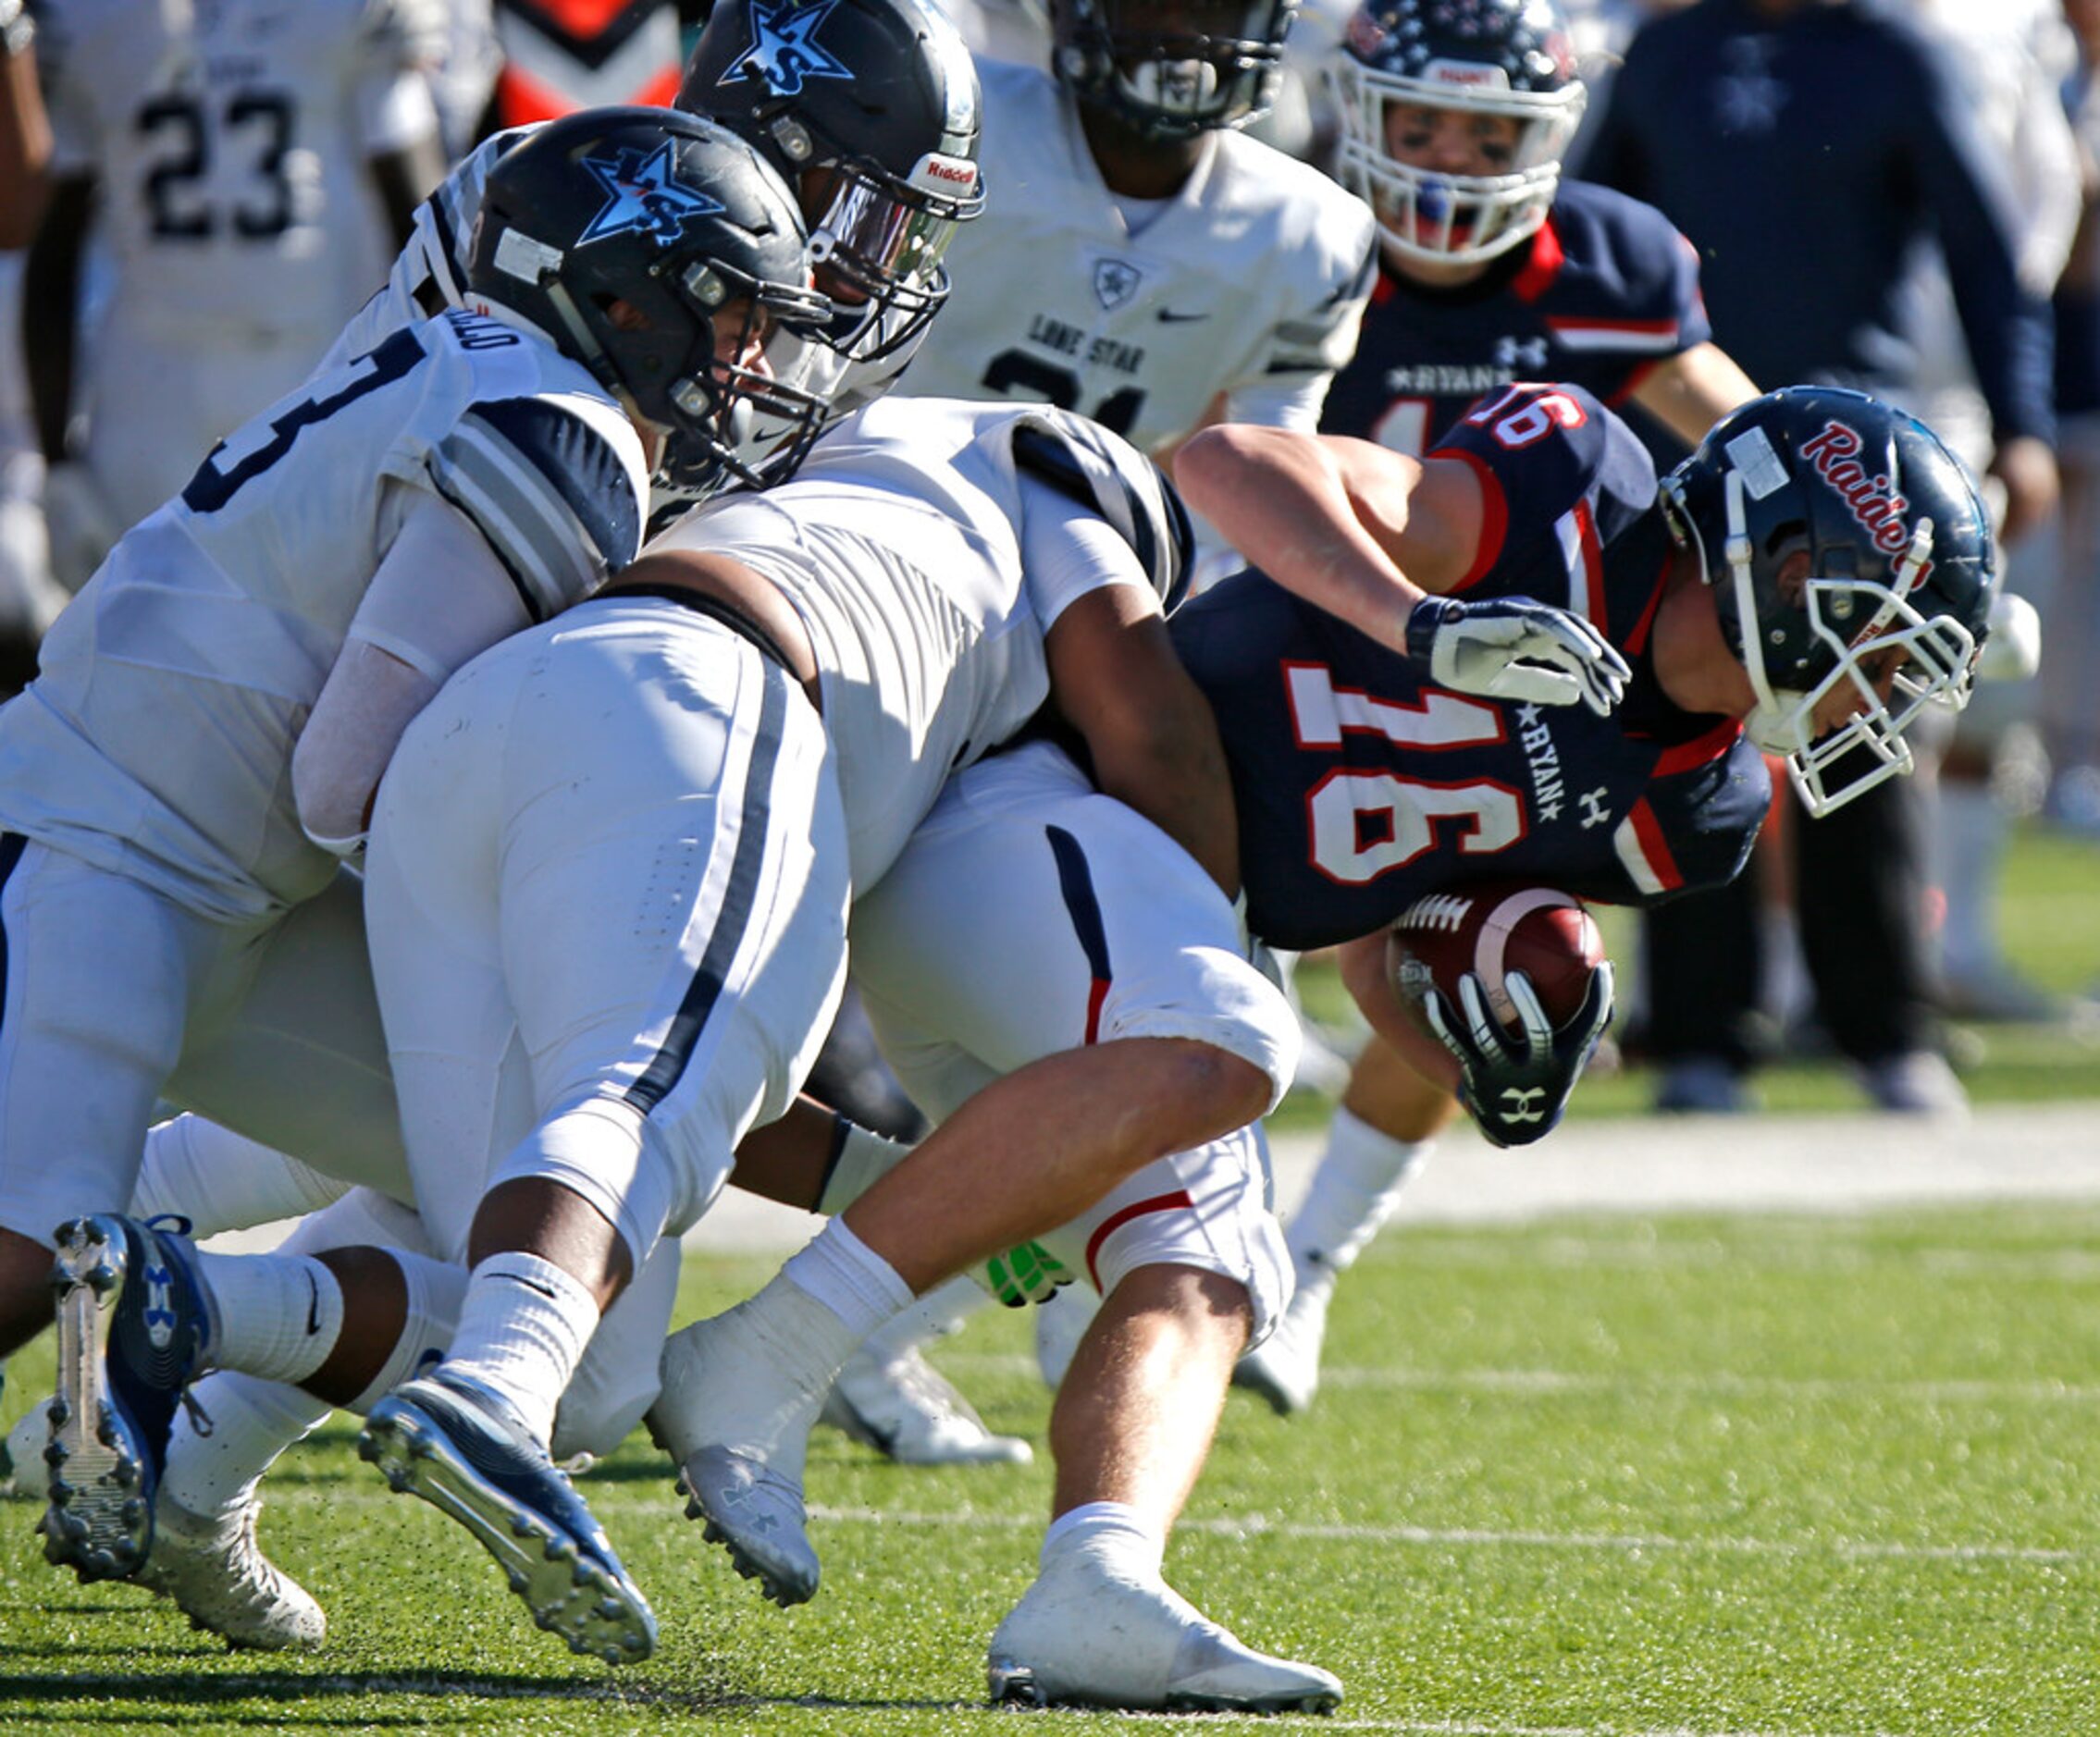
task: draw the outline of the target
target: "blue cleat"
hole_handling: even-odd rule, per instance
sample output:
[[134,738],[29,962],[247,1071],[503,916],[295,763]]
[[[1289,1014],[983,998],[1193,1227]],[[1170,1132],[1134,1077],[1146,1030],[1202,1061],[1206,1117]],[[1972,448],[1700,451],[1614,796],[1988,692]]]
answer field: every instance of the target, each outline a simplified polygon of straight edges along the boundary
[[527,1426],[497,1394],[441,1369],[397,1387],[372,1409],[358,1441],[360,1456],[379,1468],[392,1489],[417,1495],[465,1526],[506,1573],[512,1590],[525,1601],[537,1626],[562,1637],[573,1651],[618,1664],[649,1658],[657,1642],[657,1620],[584,1501]]
[[82,1583],[130,1577],[143,1565],[153,1539],[153,1509],[174,1416],[187,1383],[199,1372],[216,1332],[211,1300],[197,1273],[186,1221],[160,1218],[147,1224],[110,1213],[80,1219],[59,1227],[54,1276],[58,1332],[57,1391],[49,1405],[48,1503],[42,1526],[47,1560],[73,1568]]

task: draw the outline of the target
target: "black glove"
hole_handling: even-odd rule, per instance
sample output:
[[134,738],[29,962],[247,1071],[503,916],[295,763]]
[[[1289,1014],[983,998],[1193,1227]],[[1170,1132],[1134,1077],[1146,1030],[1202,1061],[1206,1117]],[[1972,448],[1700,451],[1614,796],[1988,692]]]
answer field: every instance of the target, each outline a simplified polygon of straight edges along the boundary
[[1526,597],[1499,597],[1472,601],[1433,596],[1413,607],[1405,632],[1406,653],[1441,687],[1485,696],[1556,706],[1584,703],[1598,716],[1607,716],[1623,696],[1631,671],[1625,660],[1591,623],[1570,612]]
[[1493,1015],[1478,977],[1469,971],[1460,979],[1459,994],[1465,1015],[1465,1029],[1460,1029],[1441,992],[1432,988],[1423,999],[1423,1013],[1433,1032],[1458,1061],[1463,1078],[1461,1100],[1485,1136],[1495,1145],[1505,1148],[1535,1142],[1557,1125],[1575,1085],[1613,1016],[1613,973],[1608,961],[1595,967],[1583,1006],[1558,1032],[1552,1028],[1526,975],[1512,970],[1505,979],[1505,990],[1522,1019],[1522,1035],[1513,1039]]

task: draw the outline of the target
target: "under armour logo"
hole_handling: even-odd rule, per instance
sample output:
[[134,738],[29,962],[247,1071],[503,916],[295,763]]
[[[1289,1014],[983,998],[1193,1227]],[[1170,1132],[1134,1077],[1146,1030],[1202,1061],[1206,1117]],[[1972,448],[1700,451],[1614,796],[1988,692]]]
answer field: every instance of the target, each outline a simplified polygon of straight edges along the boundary
[[609,198],[578,239],[578,245],[627,233],[650,233],[666,245],[676,241],[687,219],[721,212],[725,208],[717,201],[676,180],[672,165],[675,141],[668,139],[645,157],[622,150],[615,160],[584,157],[581,164],[601,184]]
[[753,35],[751,43],[726,69],[720,82],[726,84],[748,72],[763,80],[774,93],[787,97],[801,93],[806,79],[851,79],[852,73],[842,62],[814,41],[814,35],[835,7],[838,0],[818,0],[818,4],[802,9],[755,4],[750,7]]
[[1113,311],[1128,303],[1134,295],[1142,279],[1142,272],[1127,262],[1116,259],[1102,259],[1095,262],[1093,277],[1093,290],[1104,310]]
[[1524,339],[1505,336],[1497,339],[1494,350],[1494,362],[1499,368],[1520,372],[1521,378],[1545,377],[1548,360],[1548,344],[1543,337]]
[[1581,793],[1578,798],[1583,809],[1583,816],[1580,824],[1584,831],[1610,822],[1611,816],[1605,806],[1608,786],[1600,786],[1594,790]]
[[1544,1121],[1544,1111],[1539,1105],[1547,1094],[1544,1087],[1527,1089],[1505,1088],[1500,1093],[1501,1106],[1499,1112],[1499,1119],[1507,1123],[1529,1124]]

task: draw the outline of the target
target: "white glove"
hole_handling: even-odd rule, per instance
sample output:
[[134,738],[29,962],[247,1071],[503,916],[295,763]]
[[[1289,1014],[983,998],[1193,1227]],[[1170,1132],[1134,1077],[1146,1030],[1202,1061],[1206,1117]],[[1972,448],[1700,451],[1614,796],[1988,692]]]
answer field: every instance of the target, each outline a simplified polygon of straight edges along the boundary
[[1989,615],[1989,631],[1976,669],[1979,681],[2020,681],[2035,675],[2042,659],[2042,622],[2034,607],[2024,598],[2003,591],[1994,601]]
[[117,524],[99,486],[82,462],[68,462],[49,466],[43,480],[43,507],[49,541],[51,573],[70,593],[77,593],[99,566],[126,527]]
[[1470,602],[1451,597],[1427,597],[1412,609],[1405,629],[1406,652],[1438,684],[1460,692],[1552,706],[1584,703],[1598,716],[1607,716],[1622,698],[1631,671],[1624,658],[1590,623],[1565,610],[1525,597],[1501,597]]

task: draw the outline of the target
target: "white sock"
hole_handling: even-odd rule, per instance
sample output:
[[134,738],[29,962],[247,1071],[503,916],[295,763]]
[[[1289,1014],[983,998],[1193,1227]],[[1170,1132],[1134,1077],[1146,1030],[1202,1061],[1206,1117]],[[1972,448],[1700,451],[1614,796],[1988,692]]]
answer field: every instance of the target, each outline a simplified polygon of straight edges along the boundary
[[1331,1118],[1327,1147],[1306,1196],[1291,1220],[1286,1236],[1302,1286],[1326,1270],[1336,1274],[1351,1265],[1394,1209],[1405,1184],[1426,1160],[1433,1141],[1406,1142],[1389,1136],[1345,1109],[1338,1108]]
[[317,1260],[301,1255],[219,1255],[199,1251],[196,1260],[200,1275],[215,1300],[216,1335],[212,1349],[214,1365],[276,1381],[297,1383],[315,1373],[334,1350],[344,1323],[344,1296],[333,1273]]
[[489,1256],[472,1269],[445,1370],[480,1383],[509,1401],[531,1427],[542,1447],[550,1439],[555,1409],[599,1320],[600,1312],[592,1292],[562,1267],[525,1252],[507,1251]]
[[1946,905],[1942,942],[1943,968],[1951,978],[1974,978],[1987,973],[1998,963],[1999,952],[1995,932],[1995,895],[2007,830],[2007,818],[1987,785],[1942,777],[1937,793],[1934,818],[1936,853]]
[[386,1250],[401,1268],[406,1286],[406,1319],[402,1333],[376,1377],[346,1408],[362,1416],[392,1388],[425,1372],[440,1360],[455,1341],[470,1277],[463,1267],[390,1247]]
[[1085,1551],[1136,1580],[1156,1580],[1162,1576],[1165,1539],[1130,1505],[1109,1501],[1098,1501],[1080,1505],[1056,1517],[1046,1531],[1040,1555],[1041,1567],[1047,1570],[1055,1558],[1073,1551]]
[[856,1345],[914,1300],[911,1292],[889,1263],[867,1246],[841,1219],[833,1219],[821,1232],[785,1263],[780,1274],[837,1317]]
[[862,1348],[884,1364],[911,1350],[955,1334],[977,1312],[993,1305],[991,1296],[970,1277],[958,1276],[935,1287],[868,1337]]
[[211,1374],[191,1387],[191,1397],[209,1421],[209,1434],[200,1431],[186,1409],[176,1414],[160,1487],[161,1495],[193,1514],[209,1515],[250,1499],[259,1478],[284,1450],[329,1416],[330,1406],[293,1386],[229,1371]]
[[842,1213],[915,1149],[911,1145],[885,1138],[842,1116],[838,1120],[843,1143],[825,1180],[816,1210],[829,1216]]

